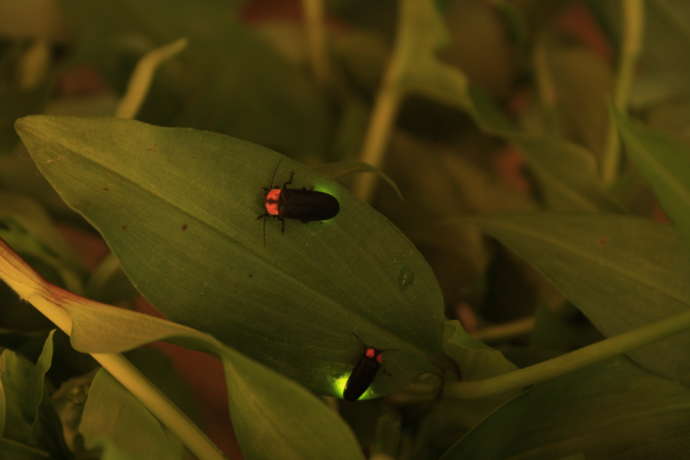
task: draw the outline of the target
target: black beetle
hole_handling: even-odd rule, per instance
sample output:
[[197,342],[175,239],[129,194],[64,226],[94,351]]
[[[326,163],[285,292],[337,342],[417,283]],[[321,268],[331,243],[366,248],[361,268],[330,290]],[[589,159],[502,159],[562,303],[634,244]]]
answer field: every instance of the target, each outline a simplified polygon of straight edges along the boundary
[[364,346],[364,350],[362,355],[347,380],[343,394],[344,399],[350,401],[357,401],[361,396],[373,382],[382,364],[382,354],[384,350],[382,350],[369,346]]
[[[285,219],[295,219],[303,222],[329,220],[338,214],[340,207],[336,198],[329,194],[305,188],[299,189],[291,189],[287,186],[291,184],[294,178],[294,170],[287,181],[281,186],[273,185],[264,188],[264,203],[265,213],[259,215],[258,220],[267,217],[272,217],[281,221],[281,233],[285,231]],[[271,182],[275,179],[275,175],[278,169],[279,162],[274,172]],[[264,241],[265,239],[265,226],[264,228]]]

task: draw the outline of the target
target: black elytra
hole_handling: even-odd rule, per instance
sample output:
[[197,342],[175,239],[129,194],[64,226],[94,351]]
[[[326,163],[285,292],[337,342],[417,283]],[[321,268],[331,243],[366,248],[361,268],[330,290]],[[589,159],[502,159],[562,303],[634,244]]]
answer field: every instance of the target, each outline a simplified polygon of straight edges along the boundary
[[383,350],[368,346],[365,346],[363,353],[355,366],[346,383],[345,389],[343,393],[343,398],[348,401],[357,401],[361,396],[373,382],[382,364],[382,356]]
[[[265,213],[259,215],[258,220],[267,217],[272,217],[281,221],[281,233],[285,231],[285,219],[295,219],[304,222],[328,220],[336,216],[340,209],[337,199],[330,194],[305,188],[299,189],[291,189],[287,186],[291,184],[294,178],[294,170],[289,179],[281,186],[272,185],[264,188],[264,203]],[[274,171],[271,183],[274,181],[280,162],[280,160]],[[265,223],[264,225],[264,243],[265,241]]]

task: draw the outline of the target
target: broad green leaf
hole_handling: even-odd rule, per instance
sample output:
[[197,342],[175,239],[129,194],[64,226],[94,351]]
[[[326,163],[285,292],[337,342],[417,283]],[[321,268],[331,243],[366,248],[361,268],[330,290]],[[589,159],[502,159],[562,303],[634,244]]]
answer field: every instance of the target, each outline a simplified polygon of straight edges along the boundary
[[481,156],[486,153],[479,149],[473,151],[468,148],[439,148],[439,143],[429,142],[398,132],[392,137],[385,168],[405,192],[405,200],[401,200],[386,187],[380,187],[377,192],[375,205],[408,235],[430,263],[443,290],[446,305],[456,305],[460,302],[479,303],[484,297],[486,271],[490,258],[490,250],[479,230],[471,225],[442,225],[445,221],[458,215],[491,212],[526,212],[533,209],[533,204],[525,194],[518,193],[501,183],[476,164],[469,160],[467,156]]
[[62,216],[68,216],[74,219],[75,215],[73,211],[62,201],[58,195],[38,170],[35,164],[22,148],[9,155],[0,155],[0,185],[2,189],[36,199],[54,214]]
[[20,195],[0,191],[0,236],[17,251],[28,257],[41,262],[50,270],[56,273],[64,286],[79,293],[83,291],[80,276],[80,266],[76,256],[57,229],[44,209],[33,199]]
[[602,339],[601,334],[592,326],[590,322],[584,319],[579,311],[569,303],[565,302],[555,308],[544,305],[540,305],[537,309],[534,316],[535,324],[529,339],[530,347],[547,352],[555,352],[564,353],[598,341]]
[[44,383],[45,375],[52,363],[53,349],[53,332],[51,332],[35,365],[25,358],[9,349],[4,349],[0,355],[0,379],[2,383],[5,400],[5,419],[3,437],[31,445],[36,445],[36,432],[39,422],[39,410],[44,397]]
[[151,342],[165,339],[217,354],[223,362],[228,390],[230,413],[245,459],[270,459],[278,457],[289,459],[363,459],[362,454],[352,433],[335,412],[310,392],[294,382],[221,343],[210,335],[165,320],[88,300],[70,293],[44,281],[24,262],[4,244],[0,242],[0,275],[21,296],[30,300],[45,311],[64,311],[71,317],[72,343],[77,350],[90,353],[113,353],[125,351]]
[[[19,120],[18,129],[40,169],[66,200],[98,228],[139,290],[170,318],[208,332],[237,349],[321,393],[341,395],[332,385],[332,378],[348,376],[362,350],[353,333],[377,348],[399,350],[386,355],[386,366],[391,376],[381,373],[375,384],[376,393],[388,393],[431,367],[427,355],[440,352],[444,307],[432,271],[413,246],[381,215],[334,183],[328,182],[296,162],[257,145],[221,135],[187,129],[160,128],[129,120],[62,118],[38,116]],[[268,186],[274,172],[276,185],[284,182],[295,172],[293,187],[311,186],[332,193],[340,202],[340,214],[330,221],[307,223],[288,221],[283,236],[278,222],[266,221],[266,245],[257,216],[263,213],[262,188]]]
[[516,139],[516,143],[525,155],[531,168],[535,173],[540,181],[549,210],[558,211],[587,211],[591,212],[602,211],[616,212],[622,209],[605,190],[599,179],[595,161],[591,153],[575,144],[553,138],[543,137],[541,138],[532,138]]
[[44,251],[54,258],[58,257],[73,266],[78,266],[78,258],[72,249],[67,243],[53,223],[49,215],[41,205],[34,200],[23,195],[8,192],[0,191],[0,220],[11,219],[19,224],[45,247]]
[[650,182],[663,206],[686,241],[690,244],[690,147],[685,143],[628,118],[620,113],[616,113],[615,118],[623,138],[626,144],[628,153],[635,163],[644,177]]
[[639,460],[655,458],[683,458],[690,447],[690,390],[685,386],[647,373],[623,357],[601,363],[535,386],[497,411],[459,441],[442,456],[441,460],[497,460],[517,458],[527,460],[555,459],[581,453],[589,460]]
[[606,193],[597,174],[595,162],[591,153],[575,144],[547,135],[535,136],[522,133],[501,111],[492,100],[475,87],[468,93],[471,97],[471,114],[481,129],[490,134],[499,136],[516,145],[525,156],[530,168],[534,171],[541,183],[544,195],[549,209],[560,211],[606,211],[613,212],[620,211],[620,207],[610,195]]
[[[684,311],[690,307],[690,262],[679,238],[670,226],[633,217],[602,214],[543,214],[483,217],[475,220],[489,234],[497,239],[545,275],[567,299],[574,303],[604,335],[610,336],[619,334]],[[684,333],[640,348],[630,353],[631,357],[648,369],[670,378],[690,383],[690,333]]]
[[122,89],[129,79],[133,63],[146,52],[180,38],[187,38],[189,44],[186,50],[158,69],[155,81],[138,116],[141,120],[161,125],[193,127],[221,132],[265,145],[295,157],[320,156],[326,149],[331,124],[327,102],[316,84],[308,80],[301,68],[284,59],[257,34],[237,20],[239,1],[207,0],[201,2],[150,0],[145,3],[129,0],[111,0],[97,4],[87,0],[61,0],[69,23],[74,26],[74,35],[78,37],[77,58],[100,69],[116,88]]
[[[430,437],[435,447],[445,449],[457,438],[458,434],[466,431],[475,426],[498,408],[518,395],[520,391],[513,391],[486,398],[471,400],[446,400],[434,407],[428,416],[426,423],[433,428]],[[447,354],[456,364],[460,371],[462,380],[474,380],[486,378],[509,372],[518,368],[500,352],[478,341],[465,332],[457,321],[447,321],[444,336],[444,348]]]
[[158,458],[163,459],[180,459],[185,457],[184,448],[178,439],[167,431],[145,406],[115,380],[106,371],[102,370],[97,373],[90,386],[79,429],[84,438],[86,448],[103,447],[106,452],[113,446],[127,456],[121,458],[142,459]]

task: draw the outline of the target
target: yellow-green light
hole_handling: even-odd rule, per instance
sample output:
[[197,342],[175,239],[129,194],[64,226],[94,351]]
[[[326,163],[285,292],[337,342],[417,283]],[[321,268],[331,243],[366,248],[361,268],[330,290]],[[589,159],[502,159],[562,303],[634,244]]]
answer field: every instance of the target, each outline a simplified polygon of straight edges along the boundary
[[[345,390],[346,385],[351,373],[346,373],[332,380],[332,387],[335,393],[339,398],[343,399],[343,394]],[[374,399],[376,395],[371,386],[360,396],[359,400]]]

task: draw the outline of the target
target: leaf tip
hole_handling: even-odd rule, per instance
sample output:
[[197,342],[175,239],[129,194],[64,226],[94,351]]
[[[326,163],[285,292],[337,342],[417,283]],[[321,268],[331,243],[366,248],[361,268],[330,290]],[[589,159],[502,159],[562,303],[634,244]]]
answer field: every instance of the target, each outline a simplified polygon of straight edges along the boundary
[[17,119],[14,124],[15,130],[19,136],[23,139],[25,136],[33,133],[41,122],[49,117],[42,115],[29,115]]

